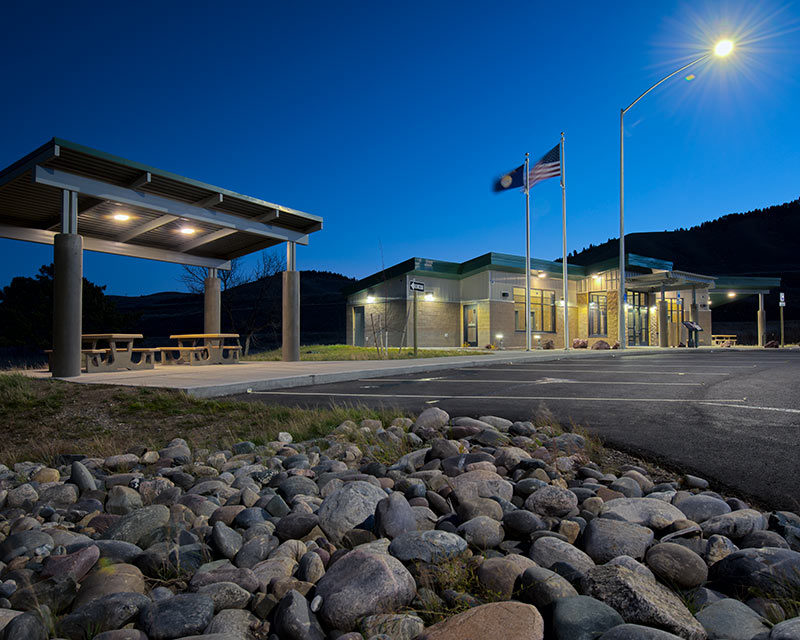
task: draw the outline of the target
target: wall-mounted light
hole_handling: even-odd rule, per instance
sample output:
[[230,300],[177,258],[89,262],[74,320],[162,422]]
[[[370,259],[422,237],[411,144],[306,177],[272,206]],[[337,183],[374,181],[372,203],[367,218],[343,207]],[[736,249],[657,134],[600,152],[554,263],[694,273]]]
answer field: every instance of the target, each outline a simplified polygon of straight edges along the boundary
[[595,274],[593,277],[594,281],[596,282],[600,282],[602,279],[600,275],[599,274]]
[[424,296],[424,300],[429,302],[434,300],[434,295],[431,293],[426,293]]
[[375,302],[375,296],[372,295],[368,295],[366,299],[367,304],[371,304]]
[[126,221],[130,219],[130,215],[123,213],[117,213],[113,215],[113,219],[117,221]]
[[195,233],[196,229],[194,228],[185,226],[180,228],[180,233],[186,235],[190,235]]
[[650,309],[653,313],[654,312],[657,310],[657,307],[655,306],[651,306]]
[[736,292],[731,291],[727,293],[727,295],[729,298],[733,298],[737,296]]
[[502,333],[497,333],[495,337],[499,340],[502,340],[504,336],[503,335]]
[[547,275],[544,271],[540,271],[538,274],[538,277],[541,278],[546,278],[547,276]]

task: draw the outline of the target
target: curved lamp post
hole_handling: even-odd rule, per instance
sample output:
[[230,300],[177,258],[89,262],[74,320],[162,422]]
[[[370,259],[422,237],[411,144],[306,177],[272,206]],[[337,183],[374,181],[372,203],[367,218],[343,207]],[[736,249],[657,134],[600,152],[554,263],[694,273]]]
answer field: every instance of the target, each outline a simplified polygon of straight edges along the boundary
[[621,350],[627,347],[625,296],[625,250],[624,227],[624,115],[628,111],[646,95],[661,84],[690,67],[713,56],[726,57],[733,49],[733,42],[726,39],[718,42],[712,51],[705,54],[692,61],[666,76],[651,86],[626,107],[620,110],[620,217],[619,262],[618,316],[619,342]]

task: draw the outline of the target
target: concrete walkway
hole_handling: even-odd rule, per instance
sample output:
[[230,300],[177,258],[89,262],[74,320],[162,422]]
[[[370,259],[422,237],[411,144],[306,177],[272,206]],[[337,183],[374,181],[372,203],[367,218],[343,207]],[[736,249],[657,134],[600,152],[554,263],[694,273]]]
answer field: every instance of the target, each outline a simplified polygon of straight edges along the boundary
[[[658,348],[637,347],[620,352],[577,350],[504,351],[482,355],[429,358],[410,360],[319,361],[281,362],[242,362],[238,364],[198,366],[179,365],[157,366],[151,370],[92,373],[65,379],[79,384],[103,384],[181,390],[193,396],[205,398],[232,395],[254,391],[264,391],[385,376],[429,372],[447,369],[472,367],[494,363],[581,358],[615,355],[641,355],[659,352]],[[48,371],[24,371],[27,375],[50,378]]]

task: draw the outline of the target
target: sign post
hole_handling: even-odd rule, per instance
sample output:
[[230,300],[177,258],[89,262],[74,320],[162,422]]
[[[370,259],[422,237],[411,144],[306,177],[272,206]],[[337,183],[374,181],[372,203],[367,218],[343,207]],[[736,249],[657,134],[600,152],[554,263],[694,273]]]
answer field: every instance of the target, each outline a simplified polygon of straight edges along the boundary
[[779,294],[779,303],[780,325],[780,346],[784,348],[784,315],[785,299],[785,295],[782,291]]
[[423,291],[424,293],[424,283],[423,283],[412,280],[410,282],[410,288],[413,292],[413,352],[415,358],[418,354],[417,325],[417,312],[418,304],[417,306],[418,292]]

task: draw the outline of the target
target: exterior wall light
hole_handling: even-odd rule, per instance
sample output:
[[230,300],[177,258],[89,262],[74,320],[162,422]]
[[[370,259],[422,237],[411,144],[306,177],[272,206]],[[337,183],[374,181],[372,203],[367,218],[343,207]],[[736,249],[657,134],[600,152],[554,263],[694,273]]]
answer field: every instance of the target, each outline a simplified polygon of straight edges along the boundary
[[118,213],[113,215],[113,219],[117,221],[126,221],[130,219],[130,215],[122,213]]
[[434,300],[434,295],[431,293],[426,293],[424,296],[424,300],[429,302]]
[[497,333],[495,337],[499,340],[502,340],[504,336],[503,335],[502,333]]
[[728,292],[727,296],[730,298],[732,298],[736,297],[736,292],[730,291],[732,292]]
[[376,296],[368,295],[366,299],[367,304],[371,304],[375,302],[375,297]]
[[191,227],[181,227],[179,232],[186,235],[190,235],[195,233],[196,231],[197,230]]
[[538,275],[539,278],[546,278],[547,276],[547,275],[544,271],[540,271]]

